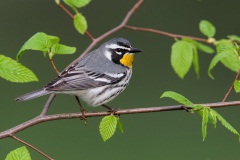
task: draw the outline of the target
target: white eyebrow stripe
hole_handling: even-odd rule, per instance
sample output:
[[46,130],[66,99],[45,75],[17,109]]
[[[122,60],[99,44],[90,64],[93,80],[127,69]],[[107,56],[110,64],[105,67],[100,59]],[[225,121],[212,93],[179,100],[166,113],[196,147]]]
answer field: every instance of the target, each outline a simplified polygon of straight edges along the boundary
[[131,49],[123,46],[120,46],[116,44],[109,44],[111,45],[106,45],[106,48],[117,49],[118,48],[127,50],[131,51],[129,50]]

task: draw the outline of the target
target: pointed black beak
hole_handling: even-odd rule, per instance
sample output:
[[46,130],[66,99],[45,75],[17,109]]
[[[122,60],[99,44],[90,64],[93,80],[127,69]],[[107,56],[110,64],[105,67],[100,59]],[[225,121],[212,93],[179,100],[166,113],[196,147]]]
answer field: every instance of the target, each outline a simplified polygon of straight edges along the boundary
[[131,48],[130,53],[135,53],[142,52],[142,50],[137,48]]

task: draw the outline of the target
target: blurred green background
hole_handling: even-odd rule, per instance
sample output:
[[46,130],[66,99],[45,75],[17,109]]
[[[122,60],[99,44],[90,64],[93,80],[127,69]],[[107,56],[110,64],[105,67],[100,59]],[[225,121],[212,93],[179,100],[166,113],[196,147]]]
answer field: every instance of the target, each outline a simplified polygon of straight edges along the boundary
[[[201,118],[197,115],[181,111],[130,115],[121,115],[121,120],[124,125],[125,133],[121,135],[118,130],[112,139],[104,143],[101,138],[98,129],[101,118],[88,118],[87,125],[82,121],[78,119],[53,121],[37,125],[20,132],[16,135],[58,160],[86,159],[90,160],[113,159],[117,160],[128,159],[137,160],[150,159],[181,160],[214,160],[239,159],[240,153],[240,145],[237,137],[218,124],[216,129],[209,125],[207,139],[202,143],[201,130]],[[183,81],[176,75],[170,65],[170,58],[171,44],[175,41],[171,38],[154,34],[123,29],[105,40],[120,36],[129,39],[135,47],[142,48],[144,52],[136,56],[134,64],[134,73],[129,86],[119,97],[108,104],[116,108],[151,107],[156,106],[173,105],[178,103],[171,100],[158,98],[165,91],[172,90],[180,93],[196,103],[218,102],[222,99],[233,81],[235,74],[219,64],[213,71],[215,80],[210,79],[207,74],[207,69],[213,55],[199,53],[201,72],[200,79],[196,78],[193,67]],[[60,9],[56,5],[53,0],[0,0],[0,53],[10,57],[14,58],[24,42],[37,32],[43,32],[60,37],[63,44],[77,47],[77,53],[72,55],[54,57],[57,67],[61,70],[82,53],[90,42],[88,38],[77,33],[73,26],[72,20]],[[198,24],[200,20],[205,19],[211,21],[217,28],[216,38],[221,39],[230,34],[240,35],[239,24],[239,11],[240,1],[234,0],[227,1],[223,0],[186,0],[182,1],[176,0],[167,0],[155,1],[145,1],[129,21],[130,25],[153,28],[174,33],[199,37],[203,37],[198,30]],[[36,83],[19,84],[13,83],[0,79],[1,96],[0,115],[0,132],[5,130],[39,115],[46,101],[48,96],[25,102],[17,103],[13,99],[22,94],[42,87],[56,76],[47,58],[39,52],[29,51],[19,61],[35,72],[40,81]],[[96,37],[119,24],[128,11],[137,1],[122,0],[118,1],[98,0],[79,10],[86,16],[90,32]],[[51,106],[49,114],[59,113],[78,112],[79,108],[73,96],[58,95]],[[216,109],[240,132],[240,106]],[[10,138],[0,140],[0,160],[4,159],[8,152],[23,145]],[[45,159],[33,150],[29,149],[33,160]],[[228,100],[239,100],[239,95],[233,92]],[[92,108],[85,106],[88,111],[94,111],[105,110],[102,108]]]

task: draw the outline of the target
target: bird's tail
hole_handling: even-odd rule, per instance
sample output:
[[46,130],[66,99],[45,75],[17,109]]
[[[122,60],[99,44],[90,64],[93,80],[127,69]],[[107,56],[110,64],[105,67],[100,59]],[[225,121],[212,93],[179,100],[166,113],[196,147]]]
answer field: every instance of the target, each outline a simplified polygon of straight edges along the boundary
[[42,96],[49,94],[50,94],[50,92],[45,90],[46,89],[42,89],[28,93],[16,98],[15,100],[18,101],[25,101],[29,100]]

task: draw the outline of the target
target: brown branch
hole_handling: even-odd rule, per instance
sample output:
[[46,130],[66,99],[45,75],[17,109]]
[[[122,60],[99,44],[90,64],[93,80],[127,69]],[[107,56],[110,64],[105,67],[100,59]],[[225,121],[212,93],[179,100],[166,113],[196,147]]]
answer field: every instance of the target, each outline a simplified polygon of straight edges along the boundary
[[240,74],[240,70],[239,70],[235,77],[233,82],[228,91],[224,97],[222,101],[223,102],[225,102],[229,96],[232,91],[234,87],[234,83],[236,79],[237,80]]
[[39,153],[45,157],[50,160],[55,160],[43,152],[32,145],[17,137],[13,135],[10,135],[10,137],[20,142],[21,143],[22,143],[27,146],[31,148]]
[[[40,123],[50,121],[64,119],[83,118],[83,117],[82,113],[64,113],[62,114],[46,115],[42,116],[38,116],[32,119],[12,128],[7,130],[0,133],[0,139],[2,139],[11,136],[11,135],[30,127]],[[115,115],[134,114],[142,113],[159,112],[168,111],[183,110],[187,110],[185,109],[189,107],[184,107],[181,105],[178,105],[174,106],[168,106],[156,107],[142,108],[122,109],[115,112],[114,113]],[[235,106],[240,105],[240,101],[233,101],[229,102],[224,102],[210,103],[202,104],[200,105],[206,106],[212,108],[218,108],[222,107]],[[86,117],[93,117],[106,116],[112,114],[109,112],[104,111],[106,112],[88,112],[84,113],[85,118]]]
[[207,43],[209,43],[207,39],[206,39],[195,37],[183,35],[175,34],[167,32],[165,32],[163,31],[150,28],[146,28],[131,26],[127,26],[126,24],[125,28],[132,30],[139,31],[149,32],[157,34],[159,34],[170,37],[175,38],[188,38],[199,41]]

